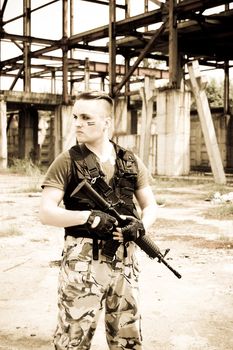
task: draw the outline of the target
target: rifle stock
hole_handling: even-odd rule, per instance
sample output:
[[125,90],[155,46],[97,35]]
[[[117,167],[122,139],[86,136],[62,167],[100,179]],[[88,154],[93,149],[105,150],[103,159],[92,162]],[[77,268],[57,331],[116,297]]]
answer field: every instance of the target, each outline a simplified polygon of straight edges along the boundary
[[[124,219],[122,219],[119,213],[112,207],[110,203],[109,203],[95,191],[89,183],[84,179],[75,189],[72,193],[70,197],[76,197],[79,191],[83,191],[88,198],[102,211],[106,212],[116,218],[120,227],[124,225]],[[175,269],[170,266],[164,258],[164,256],[161,252],[158,246],[151,240],[149,236],[145,235],[137,238],[135,242],[151,259],[157,258],[159,262],[163,263],[178,279],[182,277]],[[121,243],[113,240],[108,240],[105,244],[102,250],[102,253],[109,258],[112,259],[117,249]]]

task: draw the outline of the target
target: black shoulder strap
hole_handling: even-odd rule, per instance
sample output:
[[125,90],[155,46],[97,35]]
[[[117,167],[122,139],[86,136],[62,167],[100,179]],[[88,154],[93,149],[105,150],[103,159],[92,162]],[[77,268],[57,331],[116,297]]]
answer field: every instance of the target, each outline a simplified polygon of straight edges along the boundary
[[89,174],[91,179],[97,178],[98,177],[103,174],[99,166],[93,153],[83,144],[79,145],[78,143],[77,145],[73,146],[69,151],[72,161],[76,163],[77,169],[80,170],[80,164],[82,168],[86,168]]
[[117,164],[119,171],[119,176],[126,175],[137,176],[138,170],[138,166],[136,158],[133,152],[122,147],[116,144],[114,144],[115,149],[117,154]]

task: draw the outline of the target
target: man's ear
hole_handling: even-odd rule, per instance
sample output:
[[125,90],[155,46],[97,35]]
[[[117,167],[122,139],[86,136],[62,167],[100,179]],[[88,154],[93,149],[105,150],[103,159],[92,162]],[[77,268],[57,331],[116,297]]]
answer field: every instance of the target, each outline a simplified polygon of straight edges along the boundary
[[105,120],[105,124],[107,128],[110,128],[111,126],[111,118],[109,117],[108,116]]
[[108,137],[111,139],[113,137],[114,129],[114,125],[113,121],[111,117],[107,118],[109,120],[107,121],[106,122],[106,127],[108,130]]

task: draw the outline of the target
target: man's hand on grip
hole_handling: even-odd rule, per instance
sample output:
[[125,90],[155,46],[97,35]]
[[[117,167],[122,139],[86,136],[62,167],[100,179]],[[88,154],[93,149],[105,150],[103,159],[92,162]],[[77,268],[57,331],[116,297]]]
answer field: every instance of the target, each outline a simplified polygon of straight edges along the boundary
[[127,216],[125,220],[126,220],[126,225],[121,228],[124,240],[124,242],[135,241],[136,241],[139,236],[143,236],[145,233],[145,229],[143,225],[142,221],[136,218],[131,216]]
[[104,212],[97,210],[92,210],[86,224],[89,231],[91,232],[95,232],[97,237],[97,238],[105,240],[112,239],[112,233],[115,229],[117,224],[117,220],[112,216]]

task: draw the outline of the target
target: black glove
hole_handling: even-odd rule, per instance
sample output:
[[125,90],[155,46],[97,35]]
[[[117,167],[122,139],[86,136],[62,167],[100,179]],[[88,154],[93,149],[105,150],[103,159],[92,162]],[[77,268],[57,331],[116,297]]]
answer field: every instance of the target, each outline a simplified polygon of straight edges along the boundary
[[[86,225],[89,232],[93,232],[95,233],[97,238],[105,240],[112,239],[113,237],[112,233],[116,227],[117,221],[114,217],[108,214],[98,210],[92,210],[90,215],[87,221]],[[101,218],[97,226],[93,227],[92,226],[93,223],[96,217],[97,217]]]
[[145,229],[143,225],[142,221],[136,218],[131,216],[127,216],[126,219],[126,225],[122,227],[122,233],[124,238],[124,242],[135,241],[141,236],[145,235]]

